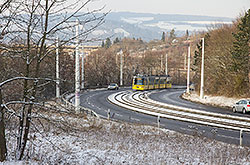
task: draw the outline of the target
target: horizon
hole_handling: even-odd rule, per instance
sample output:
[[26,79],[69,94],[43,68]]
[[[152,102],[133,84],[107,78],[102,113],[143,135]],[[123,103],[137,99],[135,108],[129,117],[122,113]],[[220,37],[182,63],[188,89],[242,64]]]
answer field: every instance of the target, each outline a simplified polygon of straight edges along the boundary
[[231,17],[222,16],[218,16],[202,15],[190,14],[186,14],[170,13],[158,13],[142,12],[126,11],[110,11],[110,13],[132,13],[141,14],[145,14],[160,15],[172,15],[187,16],[196,16],[207,17],[222,18],[235,19],[237,18]]
[[136,0],[138,1],[130,0],[123,1],[111,0],[94,0],[89,7],[93,9],[100,7],[105,7],[104,10],[114,12],[133,12],[140,13],[163,14],[170,14],[202,16],[218,17],[235,18],[239,17],[242,13],[246,12],[250,7],[250,0],[211,0],[207,1],[193,0],[188,1],[178,0],[173,1],[167,0],[156,0],[152,1]]

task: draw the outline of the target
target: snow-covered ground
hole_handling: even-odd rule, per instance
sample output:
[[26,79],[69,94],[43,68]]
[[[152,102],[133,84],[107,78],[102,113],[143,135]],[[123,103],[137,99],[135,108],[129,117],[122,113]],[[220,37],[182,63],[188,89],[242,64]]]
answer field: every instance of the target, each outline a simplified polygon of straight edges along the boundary
[[[174,132],[162,129],[159,131],[156,127],[107,121],[103,120],[97,120],[93,119],[79,123],[89,123],[77,131],[62,132],[57,129],[52,129],[44,134],[44,136],[33,133],[31,137],[31,143],[28,144],[28,153],[27,160],[20,162],[10,161],[3,163],[6,164],[83,164],[163,164],[172,165],[185,164],[250,164],[250,155],[249,148],[226,144],[195,135],[194,136],[184,135]],[[10,155],[9,159],[13,159]]]
[[[154,126],[150,126],[113,121],[109,121],[102,119],[98,119],[90,117],[86,118],[80,115],[66,114],[45,114],[50,119],[58,122],[47,122],[50,120],[42,120],[43,126],[38,124],[41,122],[32,121],[41,132],[31,131],[30,137],[30,141],[27,145],[27,150],[23,161],[14,161],[15,138],[8,136],[13,133],[11,129],[7,131],[8,139],[8,148],[9,152],[7,161],[1,164],[7,165],[12,164],[82,164],[90,165],[103,164],[146,164],[187,165],[234,164],[250,165],[250,148],[227,144],[203,137],[200,137],[198,132],[193,135],[186,135],[164,129],[159,129]],[[204,100],[213,100],[212,97],[208,97]],[[223,98],[223,102],[226,102],[226,98]],[[190,97],[196,98],[195,94]],[[218,102],[218,98],[214,101]]]
[[216,96],[206,95],[205,94],[204,99],[201,99],[199,95],[195,92],[192,92],[189,94],[184,93],[182,96],[184,99],[204,104],[208,104],[214,106],[230,108],[232,108],[232,107],[236,102],[240,100],[240,98],[230,98],[222,96]]

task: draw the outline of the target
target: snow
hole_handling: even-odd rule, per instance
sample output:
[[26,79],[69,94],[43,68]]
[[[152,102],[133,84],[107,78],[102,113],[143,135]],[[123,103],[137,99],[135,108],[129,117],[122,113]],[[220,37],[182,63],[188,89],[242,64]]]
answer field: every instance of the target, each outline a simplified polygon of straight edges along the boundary
[[97,36],[106,34],[108,32],[105,30],[96,30],[92,32],[92,34]]
[[[250,164],[250,160],[249,149],[248,147],[241,147],[234,145],[227,144],[195,135],[194,136],[186,135],[163,129],[159,129],[153,126],[149,126],[136,124],[131,124],[120,122],[109,121],[100,119],[90,118],[87,120],[80,121],[79,118],[74,119],[72,116],[69,120],[74,123],[79,123],[82,125],[81,129],[74,131],[63,131],[55,127],[48,130],[42,135],[37,133],[31,133],[31,142],[28,143],[28,154],[23,161],[19,162],[15,161],[11,153],[8,157],[9,161],[3,163],[6,164],[64,164],[127,164],[166,164],[170,165],[187,164],[245,164]],[[8,142],[8,148],[14,148],[15,143]]]
[[182,21],[190,24],[199,24],[204,25],[205,24],[209,25],[222,24],[232,24],[232,22],[218,21]]
[[199,31],[206,31],[207,29],[207,27],[198,27],[190,25],[182,25],[174,24],[172,21],[172,23],[168,21],[159,21],[159,22],[151,24],[144,24],[145,26],[154,27],[158,27],[162,29],[169,30],[175,29],[177,31],[184,31],[188,29],[192,31],[196,30]]
[[233,108],[232,107],[236,102],[240,100],[240,98],[232,98],[221,96],[216,96],[206,95],[205,94],[204,99],[201,99],[199,95],[195,92],[191,92],[190,94],[185,94],[181,96],[184,98],[184,99],[192,101],[197,102],[204,104],[208,104],[214,106],[229,108]]
[[[221,24],[232,24],[232,22],[226,21],[159,21],[155,23],[147,23],[147,21],[151,21],[154,20],[154,17],[132,17],[126,18],[122,17],[121,20],[127,23],[134,24],[142,24],[145,26],[152,27],[156,27],[160,28],[164,30],[170,30],[174,29],[178,31],[186,31],[187,29],[191,31],[197,30],[195,31],[207,31],[207,28],[212,25]],[[198,26],[201,25],[203,26]]]
[[[195,131],[193,136],[182,134],[164,129],[159,129],[155,126],[151,126],[138,124],[131,124],[119,121],[111,121],[103,119],[99,119],[92,117],[84,118],[80,115],[68,114],[53,114],[47,113],[43,115],[58,122],[52,124],[46,120],[42,120],[43,126],[39,126],[35,120],[32,121],[41,132],[41,134],[35,131],[31,131],[24,160],[20,161],[15,161],[14,156],[14,152],[16,144],[15,137],[11,136],[16,130],[10,129],[6,132],[8,145],[8,161],[0,164],[9,165],[18,164],[86,164],[90,165],[99,164],[157,164],[177,165],[188,164],[192,165],[219,164],[235,164],[250,165],[250,156],[249,147],[242,147],[235,145],[228,144],[203,137],[200,137]],[[8,123],[8,128],[14,128],[15,123]],[[206,100],[214,100],[209,95]],[[226,98],[221,99],[226,102]],[[191,94],[190,97],[196,96]]]
[[122,17],[121,20],[128,23],[133,24],[140,24],[144,22],[145,21],[149,21],[154,20],[154,17],[134,17],[126,18]]
[[[243,129],[240,127],[230,125],[235,124],[243,125],[247,128],[250,124],[250,120],[248,118],[244,117],[240,117],[221,114],[203,111],[191,108],[186,108],[169,104],[163,103],[149,99],[144,97],[140,98],[143,94],[141,92],[133,93],[128,93],[129,95],[123,94],[128,92],[121,92],[115,93],[109,96],[108,99],[112,103],[122,107],[128,109],[150,115],[176,120],[194,123],[205,125],[215,126],[216,127],[238,130],[250,131],[249,129]],[[144,103],[144,101],[148,103],[151,103],[160,105],[164,107],[164,108],[152,105],[152,106]],[[168,113],[175,114],[179,114],[178,116],[172,115],[168,115]],[[196,120],[198,119],[193,120],[193,116],[194,118],[205,119],[203,120]],[[218,121],[223,122],[220,124],[215,121]],[[152,92],[148,93],[143,93],[147,95]],[[186,117],[179,117],[179,115],[184,116]],[[131,102],[132,106],[128,103]],[[167,112],[167,114],[166,114],[162,112]],[[235,120],[239,120],[239,121],[235,121]],[[145,107],[143,108],[140,107]]]
[[130,33],[121,28],[118,28],[114,29],[114,32],[117,33],[123,33],[125,37],[127,37],[131,34]]
[[167,22],[174,23],[184,23],[193,24],[208,25],[224,24],[232,24],[232,22],[220,21],[169,21]]

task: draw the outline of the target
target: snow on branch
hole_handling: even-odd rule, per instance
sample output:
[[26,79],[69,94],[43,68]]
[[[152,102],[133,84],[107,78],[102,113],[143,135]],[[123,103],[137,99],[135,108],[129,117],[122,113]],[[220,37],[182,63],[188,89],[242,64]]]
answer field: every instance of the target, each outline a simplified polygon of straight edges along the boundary
[[18,80],[30,80],[37,81],[42,80],[55,82],[56,84],[56,80],[51,79],[47,78],[38,78],[24,77],[16,77],[9,79],[0,83],[0,87],[1,87],[6,84],[13,81]]

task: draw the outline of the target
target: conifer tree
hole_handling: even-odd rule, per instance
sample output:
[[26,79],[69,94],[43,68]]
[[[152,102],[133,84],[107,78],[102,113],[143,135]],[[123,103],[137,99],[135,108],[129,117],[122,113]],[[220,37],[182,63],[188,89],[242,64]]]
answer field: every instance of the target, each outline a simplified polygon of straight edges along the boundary
[[110,47],[112,44],[110,38],[107,38],[105,44],[105,48],[110,48]]
[[163,31],[161,40],[164,42],[165,42],[165,38],[166,40],[165,35],[165,31],[164,33]]
[[189,38],[189,32],[190,31],[186,30],[186,40],[190,39]]
[[[193,65],[192,70],[197,71],[200,69],[201,62],[202,50],[202,40],[200,40],[200,42],[196,45],[197,49],[196,51],[195,49],[194,56],[194,61]],[[204,38],[205,38],[205,46],[207,46],[207,41],[210,37],[209,33],[207,33]]]
[[[197,48],[194,53],[193,64],[191,67],[191,68],[195,73],[194,77],[193,78],[193,83],[197,84],[196,85],[196,88],[199,89],[200,87],[201,73],[200,75],[201,71],[202,49],[203,44],[202,46],[202,40],[200,40],[200,41],[196,46]],[[207,33],[207,35],[206,33],[204,37],[205,39],[205,48],[207,45],[207,41],[208,41],[210,37],[209,33]]]
[[169,35],[171,42],[176,38],[175,30],[173,28],[170,32],[170,37]]
[[113,42],[115,44],[120,42],[118,37],[117,36]]
[[250,61],[250,57],[249,59],[250,51],[250,8],[240,20],[239,24],[237,26],[237,32],[232,34],[235,40],[233,44],[233,49],[231,53],[232,54],[233,62],[232,69],[235,73],[237,76],[235,82],[236,80],[236,86],[238,86],[238,89],[241,90],[246,87],[248,88],[249,86],[249,81]]

